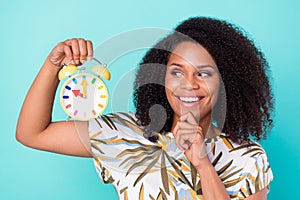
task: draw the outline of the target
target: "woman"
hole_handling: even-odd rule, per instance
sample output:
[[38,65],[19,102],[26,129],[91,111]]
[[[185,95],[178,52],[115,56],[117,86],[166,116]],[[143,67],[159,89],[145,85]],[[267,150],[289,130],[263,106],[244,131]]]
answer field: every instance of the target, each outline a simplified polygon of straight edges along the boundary
[[17,139],[25,145],[34,148],[68,155],[93,157],[99,175],[104,183],[112,183],[115,187],[120,199],[243,199],[252,200],[265,199],[273,176],[264,151],[261,146],[251,140],[250,136],[258,140],[266,137],[267,129],[273,124],[270,116],[273,104],[269,82],[266,72],[268,65],[263,55],[254,45],[237,27],[224,21],[208,18],[190,18],[179,25],[175,31],[159,42],[147,52],[140,65],[136,78],[134,90],[135,114],[125,113],[114,113],[86,122],[51,122],[51,111],[58,82],[57,75],[61,65],[69,62],[79,65],[93,57],[92,42],[82,39],[72,39],[59,43],[50,53],[30,89],[21,111],[17,128]]

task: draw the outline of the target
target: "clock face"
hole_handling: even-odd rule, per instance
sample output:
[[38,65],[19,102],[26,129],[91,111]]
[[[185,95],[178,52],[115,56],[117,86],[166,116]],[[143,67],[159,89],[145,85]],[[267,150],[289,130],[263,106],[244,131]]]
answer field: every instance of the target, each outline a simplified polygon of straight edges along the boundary
[[66,113],[71,117],[75,119],[85,121],[97,117],[104,111],[107,106],[108,102],[108,91],[106,86],[102,80],[95,75],[86,73],[81,73],[83,74],[78,74],[70,77],[63,85],[61,89],[60,96],[61,105]]

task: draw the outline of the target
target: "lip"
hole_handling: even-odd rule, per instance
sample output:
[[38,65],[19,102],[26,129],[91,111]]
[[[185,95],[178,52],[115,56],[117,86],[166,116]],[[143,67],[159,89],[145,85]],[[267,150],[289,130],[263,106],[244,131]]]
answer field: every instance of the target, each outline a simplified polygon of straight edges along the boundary
[[175,95],[176,98],[178,102],[182,105],[186,107],[192,107],[197,105],[206,97],[202,96],[193,96],[179,95]]

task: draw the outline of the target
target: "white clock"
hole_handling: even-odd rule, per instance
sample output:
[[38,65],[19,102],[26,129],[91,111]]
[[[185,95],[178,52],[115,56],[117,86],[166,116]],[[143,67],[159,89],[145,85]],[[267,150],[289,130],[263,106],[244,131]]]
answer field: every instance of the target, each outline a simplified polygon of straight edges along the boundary
[[110,74],[105,65],[103,65],[95,59],[99,64],[99,66],[95,66],[90,70],[95,73],[86,72],[86,70],[84,67],[80,69],[73,65],[68,65],[63,67],[59,73],[59,80],[69,77],[63,84],[61,88],[60,95],[60,102],[63,109],[69,117],[77,120],[86,121],[100,116],[108,105],[109,93],[106,84],[101,80],[101,76],[109,80],[110,78]]

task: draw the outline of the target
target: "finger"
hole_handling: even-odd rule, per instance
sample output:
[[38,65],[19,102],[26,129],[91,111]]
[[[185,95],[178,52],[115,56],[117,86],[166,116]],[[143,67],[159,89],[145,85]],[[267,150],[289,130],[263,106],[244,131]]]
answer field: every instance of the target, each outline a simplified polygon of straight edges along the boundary
[[186,147],[182,146],[181,143],[182,145],[181,138],[183,137],[179,137],[178,134],[175,139],[176,139],[176,145],[181,151],[186,150]]
[[203,134],[203,130],[202,127],[198,126],[197,129],[197,134],[198,134],[202,137],[204,138],[206,136]]
[[195,134],[196,136],[197,132],[195,129],[178,129],[176,136],[182,134]]
[[93,46],[91,41],[89,40],[86,41],[87,49],[87,58],[88,60],[92,60],[93,56]]
[[71,46],[71,41],[72,40],[68,39],[64,41],[65,44],[69,46]]
[[197,134],[193,132],[185,132],[187,133],[181,132],[183,133],[179,135],[180,138],[184,138],[184,142],[185,141],[187,140],[190,144],[192,144],[197,136]]
[[87,47],[86,42],[85,40],[80,38],[81,39],[78,39],[79,48],[80,54],[80,62],[83,63],[84,63],[85,59],[86,61],[87,53]]
[[186,121],[188,116],[188,113],[184,114],[181,116],[180,117],[180,121]]
[[79,61],[80,57],[80,53],[78,41],[77,39],[72,39],[71,42],[71,46],[73,54],[73,60],[74,60],[76,65],[79,65],[80,63],[80,59]]
[[182,134],[177,138],[179,138],[178,141],[178,145],[181,149],[185,150],[189,149],[189,148],[192,144],[194,135],[192,134],[193,135],[189,134]]
[[198,125],[199,123],[199,121],[197,121],[193,114],[190,112],[189,112],[187,116],[187,122],[192,123],[190,124]]
[[66,61],[64,62],[67,62],[63,64],[67,64],[73,60],[73,56],[70,46],[66,45],[64,47],[64,52],[66,57]]
[[194,125],[198,125],[198,122],[197,121],[191,112],[188,112],[188,113],[180,117],[180,121],[185,121]]
[[201,132],[202,131],[201,127],[197,127],[199,128],[195,130],[187,129],[178,129],[178,130],[175,137],[178,138],[183,137],[181,136],[185,137],[189,137],[188,138],[191,143],[197,143],[202,141],[203,142],[204,140],[203,136]]
[[[178,146],[182,151],[183,147],[182,145],[185,140],[188,140],[190,144],[192,142],[196,135],[197,134],[193,131],[186,129],[180,129],[177,131],[176,138],[175,136],[177,146]],[[180,140],[184,139],[184,141],[182,141]]]
[[199,126],[191,124],[187,122],[177,122],[177,127],[178,129],[176,130],[181,129],[188,129],[192,130],[196,132],[197,131],[197,127]]

